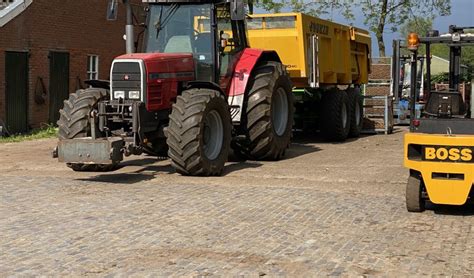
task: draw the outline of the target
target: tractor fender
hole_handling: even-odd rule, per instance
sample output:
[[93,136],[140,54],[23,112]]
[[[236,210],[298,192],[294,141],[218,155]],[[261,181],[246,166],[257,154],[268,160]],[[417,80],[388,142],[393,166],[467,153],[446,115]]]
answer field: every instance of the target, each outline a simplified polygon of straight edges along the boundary
[[255,66],[260,62],[265,61],[274,61],[281,62],[281,61],[276,51],[270,51],[250,48],[246,48],[243,52],[235,67],[232,77],[228,93],[229,98],[228,98],[231,111],[232,120],[234,124],[239,124],[241,120],[243,105],[249,79]]
[[232,78],[228,94],[230,96],[236,96],[245,94],[246,89],[250,75],[251,75],[252,71],[257,63],[263,61],[276,61],[281,62],[281,61],[276,51],[256,49],[250,48],[246,48],[243,52],[240,58],[235,67]]
[[90,86],[94,88],[100,88],[108,90],[110,90],[110,81],[108,80],[91,80],[89,79],[84,81],[85,84]]
[[211,89],[220,92],[224,97],[225,95],[220,86],[217,84],[213,82],[209,81],[188,81],[185,88],[186,90],[196,88],[202,88]]

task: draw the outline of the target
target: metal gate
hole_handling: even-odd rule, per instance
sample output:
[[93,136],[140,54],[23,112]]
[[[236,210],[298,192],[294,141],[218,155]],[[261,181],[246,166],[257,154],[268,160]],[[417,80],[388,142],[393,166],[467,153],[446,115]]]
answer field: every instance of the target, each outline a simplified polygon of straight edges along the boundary
[[69,53],[65,52],[50,52],[49,56],[50,62],[50,72],[49,91],[50,95],[49,104],[49,123],[56,123],[59,118],[59,111],[63,106],[63,101],[68,98],[69,94]]
[[10,133],[19,133],[27,131],[28,127],[28,52],[14,52],[6,51],[5,56],[6,104],[6,124],[7,128]]

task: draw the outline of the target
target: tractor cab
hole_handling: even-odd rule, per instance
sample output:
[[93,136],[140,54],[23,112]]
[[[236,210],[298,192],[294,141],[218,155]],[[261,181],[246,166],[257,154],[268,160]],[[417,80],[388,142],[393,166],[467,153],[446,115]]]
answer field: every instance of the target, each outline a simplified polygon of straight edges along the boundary
[[144,44],[144,53],[192,53],[194,64],[195,80],[213,82],[221,85],[222,89],[226,91],[228,83],[221,80],[229,77],[239,55],[248,46],[245,29],[244,18],[244,7],[236,1],[181,1],[171,3],[167,1],[150,1],[148,11]]

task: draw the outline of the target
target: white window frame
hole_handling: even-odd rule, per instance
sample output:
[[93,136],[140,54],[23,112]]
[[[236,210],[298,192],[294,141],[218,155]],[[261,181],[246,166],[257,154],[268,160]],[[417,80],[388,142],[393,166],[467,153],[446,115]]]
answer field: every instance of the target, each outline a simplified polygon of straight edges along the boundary
[[[99,79],[99,55],[88,55],[87,58],[87,79],[91,80],[95,80]],[[95,66],[93,69],[93,61],[95,58]]]

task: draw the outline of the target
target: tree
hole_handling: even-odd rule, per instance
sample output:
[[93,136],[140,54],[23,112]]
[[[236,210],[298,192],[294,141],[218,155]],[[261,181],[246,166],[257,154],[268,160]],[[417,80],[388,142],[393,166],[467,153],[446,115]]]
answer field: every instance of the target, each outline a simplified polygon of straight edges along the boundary
[[[407,21],[400,29],[400,34],[402,38],[406,38],[410,32],[414,32],[422,36],[426,36],[427,32],[432,29],[432,20],[420,17],[415,17]],[[469,72],[474,72],[474,46],[464,46],[461,51],[461,64],[466,65]],[[445,44],[431,44],[431,54],[445,59],[449,59],[449,46]],[[420,53],[425,54],[425,48],[422,44],[420,47]],[[463,32],[474,34],[474,29],[468,29]]]
[[[417,33],[421,38],[427,35],[429,31],[433,30],[432,24],[433,20],[430,18],[426,18],[418,16],[411,18],[404,23],[399,29],[400,39],[406,39],[411,32]],[[442,58],[449,59],[449,46],[442,44],[432,44],[430,50],[431,48],[431,54]],[[425,53],[425,45],[421,44],[419,48],[419,53],[424,56]],[[408,56],[409,50],[405,49],[401,51]]]
[[[413,17],[407,21],[404,25],[400,27],[399,32],[402,39],[407,37],[410,32],[414,32],[422,36],[426,36],[428,31],[432,30],[432,19],[428,18],[417,17]],[[474,72],[474,46],[464,46],[461,51],[461,64],[468,67],[468,74],[462,78],[470,80],[470,74]],[[449,56],[450,50],[448,44],[432,44],[430,50],[431,54],[445,59],[449,60]],[[425,46],[422,44],[419,49],[419,53],[424,56],[425,52]],[[466,33],[474,33],[474,29],[470,29],[463,31]],[[442,78],[447,76],[447,72],[445,75],[441,75],[437,78]],[[408,54],[408,51],[404,54]]]
[[388,30],[395,32],[408,20],[418,15],[422,15],[426,18],[432,19],[436,15],[446,16],[450,14],[451,0],[262,0],[259,4],[264,9],[275,12],[280,12],[284,6],[293,11],[303,12],[319,16],[326,14],[330,11],[338,11],[345,16],[345,18],[351,21],[355,19],[354,13],[354,9],[360,9],[364,17],[364,22],[372,32],[374,32],[378,43],[379,53],[381,57],[385,56],[385,45],[383,36]]

